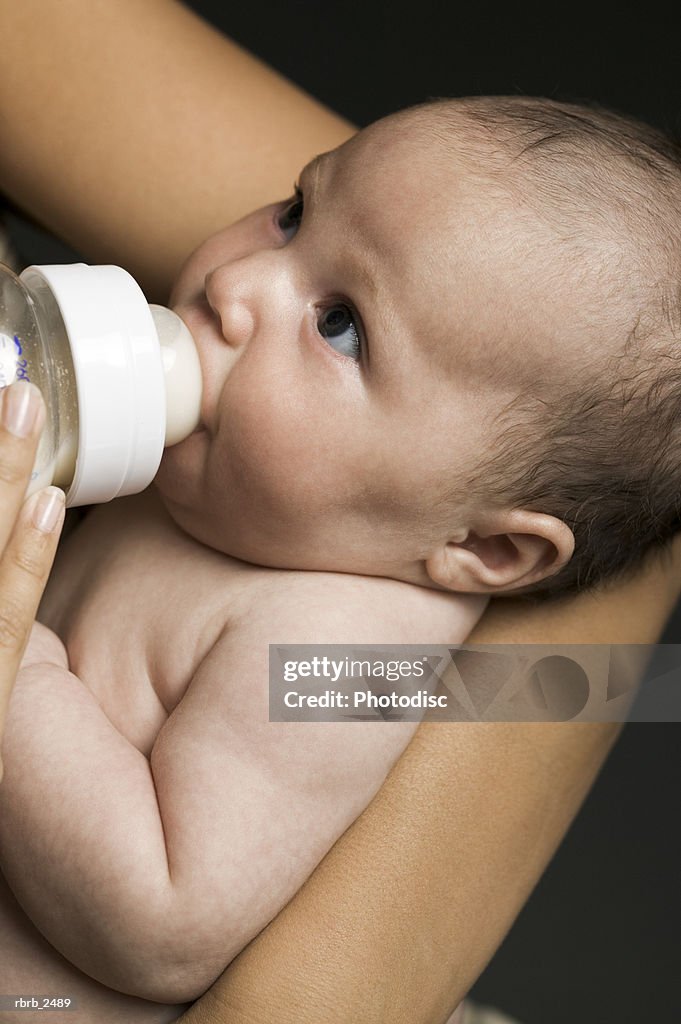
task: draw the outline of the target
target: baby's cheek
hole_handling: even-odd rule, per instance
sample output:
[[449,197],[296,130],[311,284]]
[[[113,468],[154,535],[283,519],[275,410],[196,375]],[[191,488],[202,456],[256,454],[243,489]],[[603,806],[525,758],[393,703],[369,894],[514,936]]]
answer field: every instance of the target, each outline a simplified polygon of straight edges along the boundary
[[287,443],[284,437],[256,427],[248,429],[242,420],[238,433],[234,432],[227,450],[217,447],[209,463],[208,484],[213,504],[218,498],[231,506],[236,505],[236,511],[245,524],[259,520],[265,515],[281,517],[286,511],[296,488],[300,464],[299,450]]
[[310,439],[292,417],[281,419],[275,407],[266,415],[253,403],[249,408],[245,402],[238,418],[221,420],[219,443],[214,443],[207,466],[206,483],[211,496],[209,502],[214,518],[214,536],[224,551],[245,560],[275,565],[285,564],[292,550],[307,537],[311,521],[317,521],[320,510],[320,498],[311,469]]

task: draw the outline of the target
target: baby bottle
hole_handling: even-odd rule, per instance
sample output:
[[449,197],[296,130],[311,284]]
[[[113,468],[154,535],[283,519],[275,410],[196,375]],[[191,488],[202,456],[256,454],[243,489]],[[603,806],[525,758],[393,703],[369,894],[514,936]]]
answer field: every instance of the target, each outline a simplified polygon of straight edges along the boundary
[[47,414],[27,494],[52,483],[64,489],[68,506],[102,502],[143,490],[156,474],[164,447],[181,441],[198,426],[202,384],[200,366],[192,337],[180,317],[164,307],[148,305],[140,288],[127,272],[117,266],[30,266],[19,277],[0,264],[0,389],[18,380],[32,381],[42,392]]

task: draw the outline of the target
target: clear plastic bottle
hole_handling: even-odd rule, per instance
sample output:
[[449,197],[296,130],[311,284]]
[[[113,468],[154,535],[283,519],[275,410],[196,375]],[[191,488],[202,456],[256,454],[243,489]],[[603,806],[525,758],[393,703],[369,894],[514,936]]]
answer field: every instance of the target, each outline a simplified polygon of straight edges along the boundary
[[162,306],[150,306],[132,276],[118,266],[29,266],[19,277],[0,264],[0,388],[22,379],[33,381],[41,391],[48,411],[33,470],[28,493],[52,483],[64,488],[69,506],[101,502],[143,490],[155,476],[165,446],[179,442],[193,431],[199,422],[202,381],[199,361],[192,337],[180,317]]

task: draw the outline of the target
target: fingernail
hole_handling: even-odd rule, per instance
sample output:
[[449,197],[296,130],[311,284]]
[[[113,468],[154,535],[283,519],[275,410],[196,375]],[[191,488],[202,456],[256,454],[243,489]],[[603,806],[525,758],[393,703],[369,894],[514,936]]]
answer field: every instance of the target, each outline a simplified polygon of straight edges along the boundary
[[30,434],[36,424],[36,420],[42,405],[41,395],[37,387],[26,380],[14,383],[3,390],[2,419],[5,428],[17,437],[24,438]]
[[57,524],[64,508],[65,496],[63,491],[55,487],[49,487],[40,493],[36,501],[32,516],[33,525],[42,533],[49,533],[53,531]]

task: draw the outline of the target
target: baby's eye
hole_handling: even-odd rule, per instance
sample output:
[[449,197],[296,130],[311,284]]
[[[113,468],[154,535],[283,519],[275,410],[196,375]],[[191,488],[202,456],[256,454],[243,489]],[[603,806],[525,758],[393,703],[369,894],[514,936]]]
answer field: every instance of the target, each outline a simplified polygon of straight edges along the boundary
[[361,354],[361,345],[360,336],[353,313],[345,303],[338,302],[318,313],[317,328],[322,337],[340,354],[359,361]]
[[304,204],[303,195],[299,187],[295,186],[294,198],[286,207],[277,219],[277,224],[288,242],[296,233],[302,221]]

